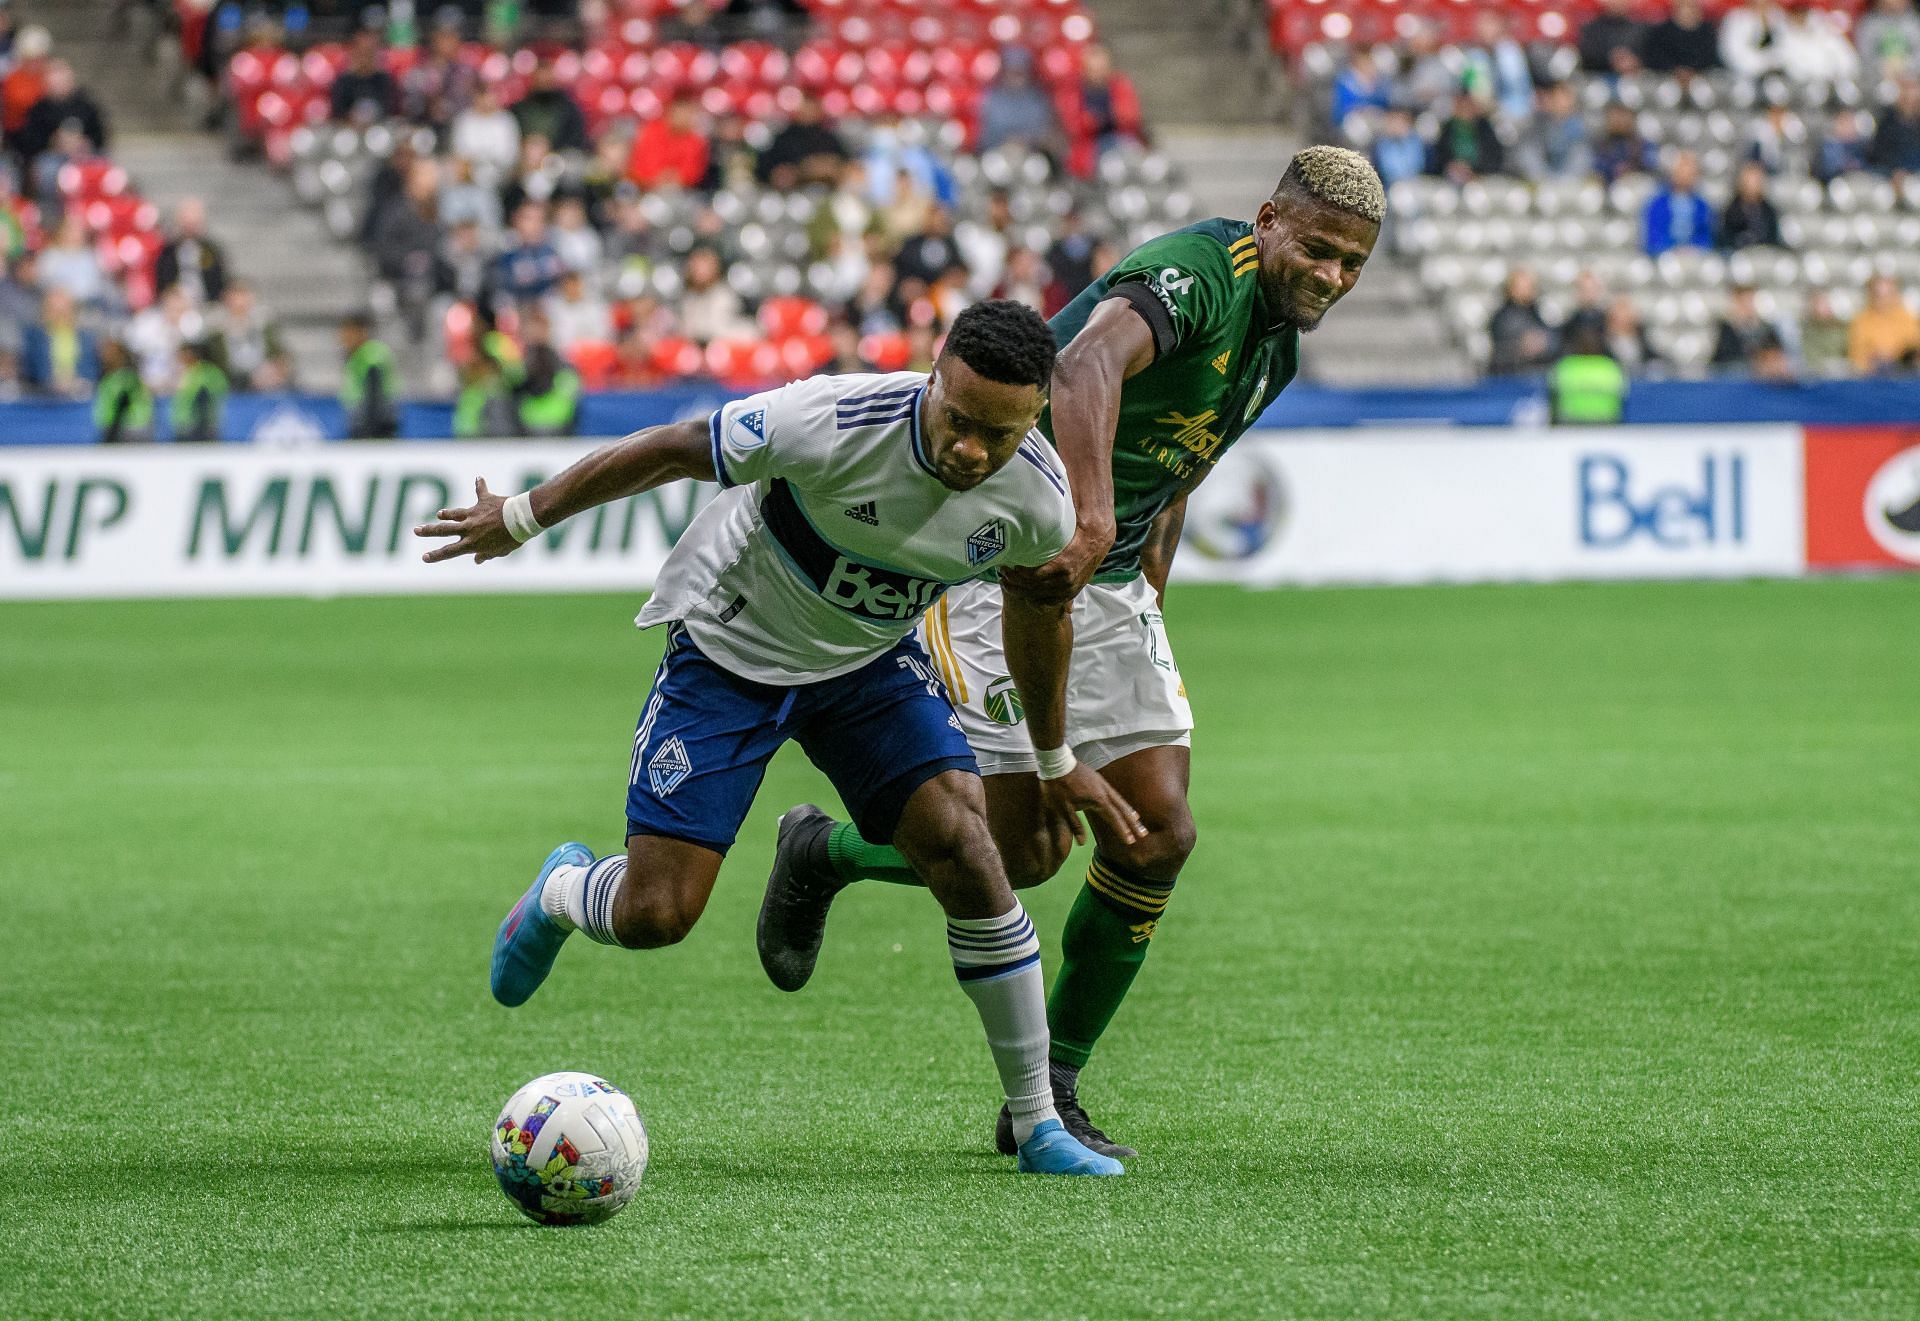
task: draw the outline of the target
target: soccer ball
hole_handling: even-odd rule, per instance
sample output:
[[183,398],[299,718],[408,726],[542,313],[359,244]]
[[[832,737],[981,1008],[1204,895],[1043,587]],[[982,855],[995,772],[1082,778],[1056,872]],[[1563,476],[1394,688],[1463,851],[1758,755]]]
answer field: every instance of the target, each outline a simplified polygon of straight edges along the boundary
[[491,1150],[494,1171],[503,1191],[528,1218],[544,1225],[594,1224],[611,1218],[631,1200],[639,1188],[648,1158],[648,1135],[630,1098],[619,1088],[595,1075],[579,1072],[556,1072],[533,1079],[511,1096],[493,1128]]

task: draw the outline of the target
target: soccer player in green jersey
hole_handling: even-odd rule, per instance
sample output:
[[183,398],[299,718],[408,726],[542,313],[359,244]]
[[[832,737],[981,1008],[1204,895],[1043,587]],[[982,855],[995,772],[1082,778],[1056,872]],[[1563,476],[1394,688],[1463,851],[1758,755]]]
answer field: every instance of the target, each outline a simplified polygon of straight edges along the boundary
[[[1057,779],[1082,761],[1096,768],[1138,811],[1149,833],[1128,844],[1094,822],[1095,854],[1063,933],[1063,961],[1048,1002],[1055,1107],[1074,1136],[1103,1155],[1136,1155],[1093,1126],[1077,1099],[1078,1076],[1135,977],[1198,835],[1188,801],[1192,713],[1162,620],[1161,604],[1188,494],[1297,374],[1300,340],[1355,283],[1376,242],[1386,206],[1382,183],[1363,157],[1346,149],[1317,145],[1298,152],[1252,223],[1213,218],[1152,240],[1133,251],[1051,319],[1059,353],[1050,412],[1040,422],[1068,470],[1078,529],[1062,554],[1038,569],[1002,571],[1026,595],[1073,604],[1052,644],[1071,655],[1065,743],[1038,751],[1021,727],[1025,716],[1002,647],[1000,587],[984,580],[954,589],[928,615],[921,629],[984,774],[990,827],[1014,887],[1038,884],[1055,873],[1082,830],[1062,798]],[[856,879],[920,883],[896,850],[864,841],[854,827],[805,804],[785,814],[757,933],[762,962],[776,986],[796,991],[813,972],[833,895]],[[1003,1153],[1015,1149],[1004,1109],[996,1137]]]

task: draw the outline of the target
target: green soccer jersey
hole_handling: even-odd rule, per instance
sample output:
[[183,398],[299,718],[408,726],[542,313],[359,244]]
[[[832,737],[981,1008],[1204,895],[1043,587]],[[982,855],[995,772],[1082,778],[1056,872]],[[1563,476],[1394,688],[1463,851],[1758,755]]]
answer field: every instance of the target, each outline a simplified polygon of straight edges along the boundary
[[[1115,543],[1094,581],[1126,581],[1138,575],[1141,549],[1153,519],[1203,478],[1224,451],[1248,429],[1298,372],[1299,333],[1293,326],[1275,326],[1259,290],[1257,253],[1251,224],[1215,218],[1155,238],[1131,252],[1050,320],[1055,339],[1063,349],[1084,326],[1096,305],[1110,296],[1128,297],[1153,330],[1157,354],[1151,365],[1125,382],[1121,395],[1112,463],[1117,532]],[[1039,424],[1051,440],[1054,429],[1050,410]]]

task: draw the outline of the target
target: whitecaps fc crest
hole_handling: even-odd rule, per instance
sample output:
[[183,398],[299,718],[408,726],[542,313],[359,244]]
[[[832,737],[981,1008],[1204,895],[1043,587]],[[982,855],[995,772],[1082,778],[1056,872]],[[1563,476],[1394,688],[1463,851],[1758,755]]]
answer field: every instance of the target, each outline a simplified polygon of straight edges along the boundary
[[668,738],[658,749],[648,763],[650,782],[656,796],[668,797],[686,778],[692,769],[689,757],[680,738],[676,735]]
[[987,522],[970,534],[967,540],[967,556],[969,564],[976,567],[996,556],[1005,549],[1005,534],[1002,522],[998,519]]

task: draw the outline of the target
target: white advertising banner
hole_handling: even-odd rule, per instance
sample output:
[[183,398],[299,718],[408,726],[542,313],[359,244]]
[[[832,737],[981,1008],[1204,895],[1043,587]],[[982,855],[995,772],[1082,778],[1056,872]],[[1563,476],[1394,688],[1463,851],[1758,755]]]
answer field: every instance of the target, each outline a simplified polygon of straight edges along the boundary
[[0,447],[0,598],[172,596],[640,589],[649,586],[674,541],[717,487],[679,482],[572,520],[507,559],[476,565],[469,560],[428,566],[419,557],[432,544],[411,534],[443,506],[471,504],[476,476],[507,495],[554,474],[598,442],[330,444],[287,451],[240,446],[119,448],[71,447],[33,449]]
[[[1190,580],[1285,584],[1795,575],[1805,570],[1802,434],[1796,426],[1763,427],[1256,432],[1241,440],[1191,500],[1176,576]],[[564,524],[504,562],[425,565],[411,529],[444,505],[469,503],[475,476],[508,494],[561,469],[594,441],[322,446],[291,451],[244,447],[0,448],[0,598],[644,589],[713,486],[679,483]]]
[[1244,436],[1191,498],[1175,576],[1198,580],[1309,584],[1797,575],[1805,569],[1802,434],[1797,426],[1268,431]]

